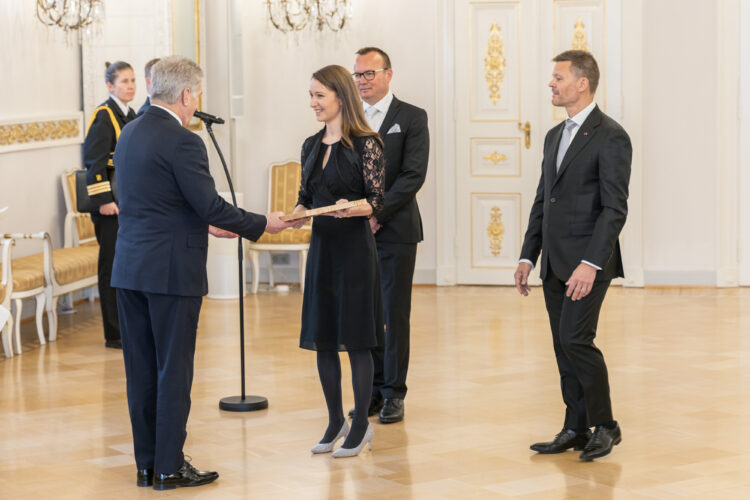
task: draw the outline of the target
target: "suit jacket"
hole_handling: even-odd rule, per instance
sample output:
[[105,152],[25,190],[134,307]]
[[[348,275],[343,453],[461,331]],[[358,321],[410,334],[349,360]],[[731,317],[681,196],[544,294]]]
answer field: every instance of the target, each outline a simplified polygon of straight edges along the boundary
[[626,221],[628,189],[631,168],[632,148],[629,136],[619,124],[606,115],[596,106],[578,130],[563,159],[559,170],[556,174],[556,160],[558,148],[565,121],[549,130],[545,138],[541,177],[530,214],[528,226],[520,257],[535,262],[542,251],[541,278],[545,279],[551,269],[560,280],[567,280],[581,261],[585,260],[602,268],[597,274],[596,280],[606,280],[624,276],[618,237]]
[[150,101],[150,97],[147,97],[146,101],[144,103],[139,109],[136,116],[139,117],[143,115],[150,107],[151,106]]
[[111,283],[113,287],[153,293],[187,296],[201,296],[207,293],[206,267],[209,224],[232,231],[247,239],[257,240],[265,230],[266,218],[234,207],[219,196],[209,171],[207,152],[203,141],[199,136],[184,128],[164,109],[152,106],[144,115],[126,126],[121,135],[115,153],[115,162],[118,166],[119,228]]
[[[119,135],[126,124],[135,119],[135,114],[131,108],[126,116],[111,97],[97,108],[90,118],[85,140],[83,146],[83,162],[87,170],[87,183],[91,200],[100,206],[114,201],[110,182],[115,168],[113,160],[113,156]],[[113,113],[117,126],[114,125],[109,112]],[[91,216],[95,218],[100,215],[95,212]]]
[[[375,235],[377,242],[417,243],[423,240],[423,230],[421,218],[416,198],[417,193],[425,181],[429,156],[429,136],[427,114],[423,109],[401,101],[394,96],[378,133],[383,140],[386,159],[385,198],[383,210],[376,216],[382,227]],[[400,131],[390,132],[397,124]]]

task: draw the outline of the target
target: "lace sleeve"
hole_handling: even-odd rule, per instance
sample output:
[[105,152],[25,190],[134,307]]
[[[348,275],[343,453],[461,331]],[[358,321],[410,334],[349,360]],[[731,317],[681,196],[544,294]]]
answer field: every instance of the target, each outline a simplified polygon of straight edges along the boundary
[[304,167],[306,159],[305,146],[306,142],[302,145],[301,156],[301,170],[302,170],[300,178],[301,178],[300,188],[299,188],[297,205],[302,205],[309,209],[312,205],[312,199],[310,195],[307,191],[305,187],[305,178]]
[[385,165],[385,159],[382,147],[375,137],[372,136],[365,139],[362,155],[363,175],[366,198],[373,211],[373,216],[377,216],[383,207],[384,201]]

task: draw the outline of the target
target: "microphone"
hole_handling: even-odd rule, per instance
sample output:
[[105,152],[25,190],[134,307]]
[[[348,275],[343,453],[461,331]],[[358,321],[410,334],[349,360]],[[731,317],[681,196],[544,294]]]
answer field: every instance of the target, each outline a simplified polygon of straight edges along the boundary
[[214,123],[219,124],[223,124],[226,122],[222,118],[206,113],[196,110],[193,115],[208,124],[212,124]]

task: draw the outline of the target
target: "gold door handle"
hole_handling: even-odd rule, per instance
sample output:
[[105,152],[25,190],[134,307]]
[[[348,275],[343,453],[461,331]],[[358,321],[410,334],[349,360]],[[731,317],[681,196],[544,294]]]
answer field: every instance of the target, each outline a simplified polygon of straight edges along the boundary
[[528,150],[530,147],[530,138],[531,126],[529,121],[528,121],[524,124],[518,121],[518,125],[519,129],[525,133],[525,146]]

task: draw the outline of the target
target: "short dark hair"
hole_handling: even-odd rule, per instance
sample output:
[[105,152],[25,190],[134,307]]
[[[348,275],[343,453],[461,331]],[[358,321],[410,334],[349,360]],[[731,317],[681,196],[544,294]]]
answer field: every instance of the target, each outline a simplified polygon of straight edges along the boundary
[[558,62],[571,61],[571,68],[577,77],[584,77],[588,79],[590,92],[594,94],[597,88],[600,76],[598,65],[594,57],[590,52],[581,50],[568,50],[557,55],[552,62]]
[[146,78],[150,79],[151,75],[151,69],[156,63],[160,61],[160,58],[153,58],[147,62],[144,68],[145,78]]
[[368,46],[369,47],[364,47],[358,50],[356,54],[360,56],[373,52],[380,54],[384,62],[385,68],[390,69],[392,68],[390,59],[387,53],[381,49],[376,47]]
[[109,83],[114,84],[117,77],[120,71],[127,69],[131,69],[132,71],[132,66],[126,62],[122,61],[117,61],[113,63],[105,62],[105,82]]

